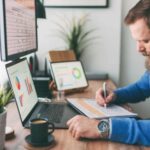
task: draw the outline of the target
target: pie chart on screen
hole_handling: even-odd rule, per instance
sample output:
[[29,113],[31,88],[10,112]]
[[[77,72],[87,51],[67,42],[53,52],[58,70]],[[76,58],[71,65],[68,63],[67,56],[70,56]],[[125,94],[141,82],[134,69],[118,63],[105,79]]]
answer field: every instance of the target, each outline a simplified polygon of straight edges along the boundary
[[80,69],[75,67],[74,69],[73,67],[72,73],[74,77],[74,78],[79,79],[81,78],[81,73]]
[[21,88],[21,85],[18,77],[16,77],[15,82],[15,84],[18,90],[22,89]]

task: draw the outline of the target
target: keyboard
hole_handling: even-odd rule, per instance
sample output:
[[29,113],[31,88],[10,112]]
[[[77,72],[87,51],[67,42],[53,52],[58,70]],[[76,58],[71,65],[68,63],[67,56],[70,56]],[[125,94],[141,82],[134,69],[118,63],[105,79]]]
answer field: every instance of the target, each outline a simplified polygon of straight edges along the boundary
[[45,118],[46,118],[50,121],[48,122],[60,123],[62,118],[65,106],[64,104],[56,104],[44,105],[43,103],[43,106],[40,111],[39,114],[40,112],[40,117]]

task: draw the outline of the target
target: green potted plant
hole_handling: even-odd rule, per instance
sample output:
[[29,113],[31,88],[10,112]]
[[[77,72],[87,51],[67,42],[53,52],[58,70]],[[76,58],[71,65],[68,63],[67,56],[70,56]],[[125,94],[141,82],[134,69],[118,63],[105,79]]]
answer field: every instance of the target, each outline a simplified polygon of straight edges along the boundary
[[4,149],[5,137],[6,120],[7,111],[6,110],[5,105],[7,104],[9,100],[13,98],[13,93],[12,89],[7,87],[8,88],[5,88],[1,87],[0,90],[0,136],[1,134],[0,141],[0,149]]
[[63,19],[64,24],[56,22],[55,23],[57,24],[58,28],[56,32],[61,39],[66,43],[66,49],[73,50],[75,53],[77,59],[81,59],[80,58],[85,50],[91,45],[94,39],[99,38],[97,37],[93,37],[92,33],[97,30],[89,28],[88,27],[88,22],[90,21],[89,16],[90,15],[85,15],[78,18],[74,16],[71,20],[70,20],[66,18]]

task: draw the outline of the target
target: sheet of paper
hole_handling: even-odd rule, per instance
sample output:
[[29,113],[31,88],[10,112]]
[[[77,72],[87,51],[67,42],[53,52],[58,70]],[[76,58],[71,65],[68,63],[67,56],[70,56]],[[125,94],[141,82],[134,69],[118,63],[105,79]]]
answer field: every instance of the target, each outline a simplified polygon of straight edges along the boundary
[[110,105],[106,108],[102,107],[103,106],[98,105],[96,101],[92,99],[76,98],[68,98],[67,101],[76,108],[90,118],[102,118],[115,117],[119,116],[120,117],[126,117],[124,116],[133,117],[138,115],[134,113],[128,111],[122,107],[117,105]]

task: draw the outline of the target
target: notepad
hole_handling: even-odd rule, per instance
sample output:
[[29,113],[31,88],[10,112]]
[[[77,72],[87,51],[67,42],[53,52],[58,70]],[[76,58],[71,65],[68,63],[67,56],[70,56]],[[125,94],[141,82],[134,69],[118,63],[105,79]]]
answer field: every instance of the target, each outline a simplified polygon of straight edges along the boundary
[[129,111],[118,105],[112,104],[110,105],[106,108],[103,107],[98,104],[97,103],[94,99],[78,98],[67,98],[68,103],[76,109],[87,116],[87,117],[92,118],[99,119],[103,118],[116,117],[136,117],[137,115],[138,114]]

